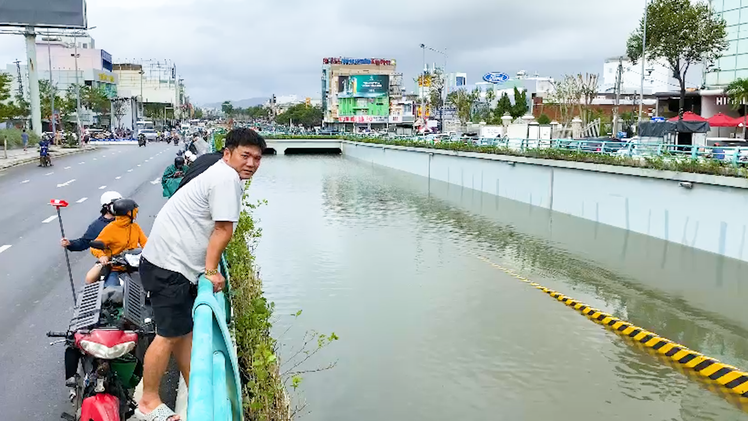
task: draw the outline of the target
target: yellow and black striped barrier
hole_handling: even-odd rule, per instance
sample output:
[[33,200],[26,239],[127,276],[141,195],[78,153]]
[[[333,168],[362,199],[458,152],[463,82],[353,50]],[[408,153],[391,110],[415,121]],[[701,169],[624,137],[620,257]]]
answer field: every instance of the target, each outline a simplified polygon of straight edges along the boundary
[[708,357],[679,344],[599,310],[593,308],[551,289],[547,288],[524,277],[510,269],[497,264],[482,256],[475,255],[481,260],[517,279],[527,283],[537,289],[542,291],[580,313],[592,321],[612,331],[621,336],[653,351],[672,362],[676,365],[696,374],[711,383],[718,385],[724,390],[733,395],[737,395],[741,400],[748,397],[748,373],[742,371],[735,367],[722,363],[716,359]]

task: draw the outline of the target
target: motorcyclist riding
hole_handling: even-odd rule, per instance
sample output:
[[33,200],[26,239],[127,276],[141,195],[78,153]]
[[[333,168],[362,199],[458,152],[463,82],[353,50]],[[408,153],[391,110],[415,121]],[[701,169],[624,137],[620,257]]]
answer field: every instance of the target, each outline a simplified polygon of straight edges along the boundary
[[115,191],[107,191],[100,197],[101,208],[100,210],[101,216],[91,223],[81,238],[70,240],[66,238],[61,238],[61,245],[71,251],[86,251],[90,246],[90,242],[96,239],[104,228],[115,219],[114,212],[111,205],[117,200],[122,198],[121,194]]
[[[91,253],[100,260],[98,264],[87,273],[86,282],[91,283],[98,280],[101,269],[108,264],[111,257],[124,251],[146,246],[147,238],[139,225],[135,221],[138,211],[138,204],[133,199],[119,199],[113,205],[115,220],[104,228],[96,239],[103,242],[108,250],[91,249]],[[112,267],[106,277],[104,286],[119,286],[118,272],[122,270],[118,267]]]
[[185,163],[185,158],[182,156],[177,156],[174,161],[174,164],[169,165],[164,172],[161,180],[163,191],[163,197],[171,197],[174,193],[179,185],[184,175],[187,171],[188,167]]
[[40,148],[40,162],[39,167],[46,166],[53,166],[51,159],[49,155],[49,148],[51,144],[51,141],[49,137],[45,136],[41,138],[38,144]]

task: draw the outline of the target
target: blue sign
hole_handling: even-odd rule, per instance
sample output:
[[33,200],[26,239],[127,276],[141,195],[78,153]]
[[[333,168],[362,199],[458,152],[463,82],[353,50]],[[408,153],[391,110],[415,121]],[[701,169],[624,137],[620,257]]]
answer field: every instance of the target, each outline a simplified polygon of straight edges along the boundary
[[483,78],[484,81],[494,84],[499,84],[505,82],[509,80],[509,76],[507,74],[500,72],[489,72],[484,75]]
[[651,121],[656,122],[664,122],[667,120],[663,117],[659,117],[659,116],[657,117],[653,117],[652,116]]

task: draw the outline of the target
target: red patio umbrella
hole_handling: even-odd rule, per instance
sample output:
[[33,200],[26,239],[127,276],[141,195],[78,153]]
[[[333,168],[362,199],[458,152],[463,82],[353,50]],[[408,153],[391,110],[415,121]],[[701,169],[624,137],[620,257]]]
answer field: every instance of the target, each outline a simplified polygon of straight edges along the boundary
[[711,127],[736,127],[744,121],[742,117],[738,119],[728,116],[722,113],[718,113],[707,120]]
[[[683,121],[697,121],[702,122],[707,121],[706,119],[690,111],[688,111],[683,114]],[[680,118],[677,116],[668,120],[668,121],[673,122],[677,122]]]

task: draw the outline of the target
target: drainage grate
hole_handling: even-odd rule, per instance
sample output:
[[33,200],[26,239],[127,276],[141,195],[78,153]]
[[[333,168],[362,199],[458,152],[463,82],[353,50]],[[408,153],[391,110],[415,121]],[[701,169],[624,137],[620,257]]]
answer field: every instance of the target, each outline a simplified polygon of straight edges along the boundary
[[127,276],[124,288],[123,311],[123,319],[136,327],[140,327],[143,325],[145,316],[145,291],[139,282],[131,276]]
[[89,328],[95,325],[99,322],[101,307],[101,295],[103,288],[103,282],[94,282],[85,286],[79,296],[79,304],[75,311],[73,319],[71,321],[69,330],[74,332],[83,329]]

